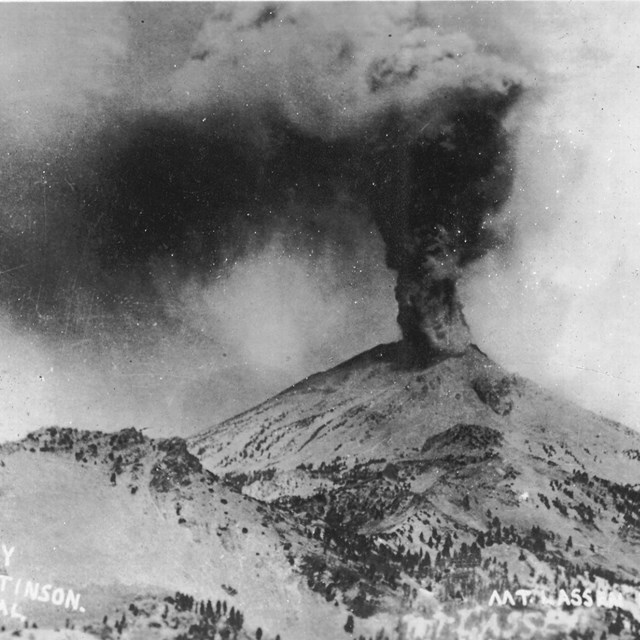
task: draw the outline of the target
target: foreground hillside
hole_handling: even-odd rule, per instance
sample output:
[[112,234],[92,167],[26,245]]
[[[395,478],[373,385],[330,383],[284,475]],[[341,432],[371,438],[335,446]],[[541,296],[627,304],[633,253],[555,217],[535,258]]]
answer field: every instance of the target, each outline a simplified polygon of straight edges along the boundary
[[[192,628],[196,638],[198,624],[209,631],[217,625],[219,633],[228,627],[237,637],[254,637],[259,626],[265,638],[274,638],[283,627],[289,631],[286,637],[312,637],[320,622],[330,635],[340,631],[345,620],[332,608],[322,612],[322,598],[300,585],[300,578],[288,562],[284,548],[291,543],[260,504],[219,483],[187,450],[183,439],[152,441],[133,429],[107,434],[51,427],[31,434],[22,441],[0,447],[0,543],[14,549],[4,572],[8,577],[2,593],[8,609],[15,603],[17,613],[25,616],[28,626],[82,630],[104,637],[176,637]],[[0,604],[0,623],[12,630],[26,622],[4,613]],[[73,595],[58,605],[51,596],[57,588]],[[207,616],[207,602],[214,613]]]

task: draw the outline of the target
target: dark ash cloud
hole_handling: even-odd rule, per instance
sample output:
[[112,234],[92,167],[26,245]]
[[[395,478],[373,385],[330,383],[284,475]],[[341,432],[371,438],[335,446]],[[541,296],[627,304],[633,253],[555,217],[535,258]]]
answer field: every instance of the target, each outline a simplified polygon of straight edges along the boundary
[[[4,68],[11,70],[1,99],[3,155],[0,164],[2,187],[0,290],[11,335],[36,337],[46,354],[33,362],[62,362],[72,381],[92,363],[116,402],[131,380],[148,379],[141,403],[144,407],[173,380],[180,389],[169,413],[176,420],[204,387],[214,389],[194,419],[196,423],[241,407],[219,392],[230,359],[256,371],[245,379],[255,401],[342,355],[394,336],[390,267],[395,272],[400,327],[412,353],[464,350],[469,338],[455,286],[462,269],[496,243],[486,224],[509,196],[512,177],[510,113],[527,82],[525,71],[467,32],[441,25],[441,6],[375,3],[364,9],[358,4],[235,4],[214,5],[147,5],[51,6],[38,13],[28,7],[4,7]],[[183,353],[204,353],[195,381]],[[367,317],[381,320],[367,337]]]
[[[204,26],[193,49],[192,58],[173,79],[171,104],[180,107],[186,118],[214,120],[229,138],[237,139],[261,161],[258,172],[268,187],[272,178],[278,189],[297,190],[307,174],[323,185],[351,186],[368,204],[386,245],[388,266],[398,272],[396,295],[399,306],[398,320],[412,353],[462,352],[470,339],[455,289],[460,269],[465,263],[482,255],[490,244],[484,223],[509,197],[513,168],[505,117],[525,86],[524,70],[487,51],[466,34],[443,32],[424,7],[413,5],[372,5],[366,17],[356,5],[221,5]],[[295,162],[283,176],[272,167],[286,167]]]

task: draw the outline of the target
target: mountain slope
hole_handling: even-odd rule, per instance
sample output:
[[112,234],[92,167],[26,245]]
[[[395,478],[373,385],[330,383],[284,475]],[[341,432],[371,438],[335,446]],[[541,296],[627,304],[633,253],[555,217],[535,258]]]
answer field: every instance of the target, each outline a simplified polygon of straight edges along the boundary
[[257,503],[223,486],[188,453],[183,439],[153,441],[131,428],[113,435],[52,427],[28,435],[23,441],[0,447],[0,542],[14,549],[7,571],[11,586],[29,581],[79,593],[82,610],[36,601],[22,589],[16,594],[6,589],[8,603],[14,602],[21,613],[40,626],[62,626],[69,617],[77,627],[90,627],[102,634],[101,619],[112,616],[138,597],[147,595],[160,601],[178,591],[202,600],[218,599],[243,612],[245,629],[261,627],[268,637],[274,637],[283,626],[303,637],[318,623],[334,631],[344,622],[333,610],[321,611],[322,602],[312,593],[300,587],[300,579],[292,569],[283,550],[288,541]]
[[[252,472],[269,469],[294,470],[302,464],[328,464],[338,460],[347,467],[374,459],[399,460],[424,455],[427,439],[460,424],[476,424],[497,430],[503,435],[507,444],[531,459],[559,459],[616,482],[633,482],[638,479],[640,434],[569,403],[529,381],[506,372],[472,346],[463,357],[443,359],[421,369],[402,369],[396,363],[397,345],[383,345],[324,373],[314,375],[266,402],[191,439],[189,446],[207,468],[219,473]],[[560,449],[550,454],[543,447],[555,442]]]
[[[315,556],[299,558],[295,566],[307,576],[309,585],[326,596],[342,599],[355,615],[364,618],[387,610],[406,617],[416,606],[419,592],[426,589],[444,609],[453,606],[457,616],[478,606],[490,618],[487,604],[493,589],[541,588],[551,598],[570,589],[626,592],[620,607],[574,607],[566,628],[626,633],[636,633],[640,601],[635,595],[640,576],[640,434],[583,410],[521,378],[507,373],[472,346],[463,356],[437,360],[418,370],[398,367],[398,346],[385,344],[330,371],[313,376],[259,406],[190,440],[190,449],[206,466],[243,493],[271,503],[308,535],[324,541],[334,560]],[[541,605],[535,610],[543,624],[554,611]],[[351,579],[341,584],[345,571],[352,571]],[[434,637],[447,637],[441,629]]]

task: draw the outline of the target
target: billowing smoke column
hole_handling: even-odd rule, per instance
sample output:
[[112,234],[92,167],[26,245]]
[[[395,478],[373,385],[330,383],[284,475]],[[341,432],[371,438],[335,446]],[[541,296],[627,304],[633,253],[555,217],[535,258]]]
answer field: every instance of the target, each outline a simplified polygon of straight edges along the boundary
[[[218,132],[249,147],[251,156],[260,157],[257,182],[268,183],[283,162],[321,163],[327,183],[339,181],[365,197],[386,245],[388,266],[397,272],[398,320],[412,359],[422,360],[433,355],[462,353],[471,340],[455,287],[463,265],[483,254],[492,242],[484,224],[509,195],[512,176],[505,116],[525,85],[524,72],[461,33],[445,33],[428,18],[429,5],[369,4],[364,12],[358,3],[322,5],[221,5],[207,21],[193,49],[191,61],[173,77],[170,109],[180,109],[187,120],[215,121]],[[300,186],[297,180],[290,181],[292,191]]]

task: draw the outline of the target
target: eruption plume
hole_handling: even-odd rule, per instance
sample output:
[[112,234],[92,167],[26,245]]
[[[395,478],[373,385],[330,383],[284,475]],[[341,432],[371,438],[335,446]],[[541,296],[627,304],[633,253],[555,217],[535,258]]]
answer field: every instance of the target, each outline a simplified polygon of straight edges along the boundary
[[[188,118],[215,119],[218,130],[252,148],[262,159],[258,172],[266,182],[278,171],[272,167],[287,162],[282,152],[287,149],[295,161],[320,163],[329,182],[347,182],[365,197],[386,245],[388,266],[397,272],[398,319],[409,354],[420,360],[436,353],[457,354],[467,347],[470,337],[455,286],[463,266],[483,254],[491,243],[484,224],[509,195],[512,177],[505,115],[525,84],[522,70],[481,47],[465,34],[444,32],[427,16],[428,7],[373,4],[365,14],[356,5],[343,4],[318,7],[313,5],[221,6],[205,25],[194,48],[191,60],[173,79],[174,102]],[[296,190],[301,183],[294,179],[289,185]],[[284,140],[296,140],[293,150]]]
[[[126,422],[173,426],[192,410],[193,425],[203,426],[273,394],[282,387],[375,343],[395,340],[392,270],[408,364],[463,351],[470,340],[456,286],[466,266],[493,246],[491,217],[510,195],[512,108],[529,79],[520,64],[507,61],[519,46],[504,38],[496,11],[451,3],[299,3],[237,3],[95,4],[2,7],[0,133],[4,151],[0,160],[0,322],[8,333],[4,355],[19,389],[25,379],[53,413],[24,419],[33,427],[47,420],[70,424],[68,401],[78,421],[88,422],[86,406],[93,404],[93,424],[114,427]],[[28,366],[16,356],[24,344],[33,346]]]

